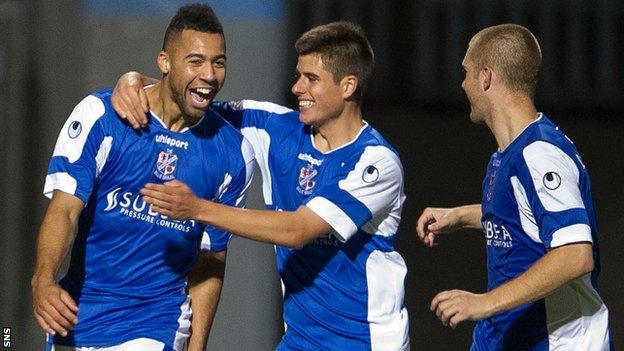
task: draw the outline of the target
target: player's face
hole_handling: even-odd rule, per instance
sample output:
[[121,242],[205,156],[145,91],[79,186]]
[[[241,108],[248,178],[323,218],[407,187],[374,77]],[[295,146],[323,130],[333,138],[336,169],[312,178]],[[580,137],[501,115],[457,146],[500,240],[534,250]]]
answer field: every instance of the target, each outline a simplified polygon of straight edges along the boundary
[[208,33],[192,30],[183,30],[175,40],[169,54],[169,63],[168,80],[172,98],[178,106],[183,115],[197,119],[202,117],[212,101],[223,85],[226,74],[225,40],[222,34]]
[[309,125],[320,126],[330,120],[339,116],[342,112],[345,105],[345,101],[339,84],[334,82],[333,74],[325,69],[320,55],[313,53],[299,56],[296,69],[297,73],[297,78],[291,89],[292,93],[297,96],[301,122]]
[[462,63],[465,76],[462,83],[462,87],[466,94],[470,105],[470,120],[475,123],[483,123],[485,118],[485,113],[484,109],[485,107],[483,93],[480,88],[479,71],[475,68],[473,63],[468,57],[468,53],[467,53]]

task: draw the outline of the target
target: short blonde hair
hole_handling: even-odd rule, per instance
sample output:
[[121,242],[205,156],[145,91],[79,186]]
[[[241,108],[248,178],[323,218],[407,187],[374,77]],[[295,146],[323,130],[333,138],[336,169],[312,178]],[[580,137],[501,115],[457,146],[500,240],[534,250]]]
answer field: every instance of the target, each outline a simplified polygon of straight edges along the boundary
[[541,64],[541,51],[537,39],[527,28],[514,24],[504,24],[486,28],[477,33],[471,40],[468,57],[478,70],[487,66],[491,67],[498,73],[505,84],[511,90],[533,96],[538,80],[538,75]]

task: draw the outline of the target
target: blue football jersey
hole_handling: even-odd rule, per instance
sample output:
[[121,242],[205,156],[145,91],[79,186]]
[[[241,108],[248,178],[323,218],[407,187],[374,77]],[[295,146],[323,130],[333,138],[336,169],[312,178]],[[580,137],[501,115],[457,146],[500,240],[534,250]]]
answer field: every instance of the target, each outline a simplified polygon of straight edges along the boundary
[[194,264],[199,249],[225,251],[232,235],[192,220],[178,221],[156,213],[142,199],[139,190],[148,182],[162,183],[174,179],[182,180],[200,197],[233,206],[242,206],[253,171],[253,150],[239,132],[212,110],[208,111],[198,123],[179,132],[170,131],[158,117],[152,114],[148,127],[138,132],[125,124],[113,110],[110,101],[111,89],[91,94],[78,104],[61,130],[49,167],[43,194],[51,198],[54,189],[79,197],[86,204],[79,220],[79,228],[71,253],[71,261],[67,274],[59,283],[79,303],[78,324],[66,337],[48,337],[48,342],[63,345],[90,346],[105,346],[119,344],[127,340],[144,337],[162,341],[167,347],[179,350],[188,337],[191,311],[186,290],[186,277]]
[[482,221],[487,246],[488,290],[493,289],[523,273],[550,250],[570,243],[587,242],[592,243],[595,268],[592,273],[571,281],[544,298],[493,316],[478,322],[473,335],[473,350],[609,350],[608,311],[598,293],[597,282],[599,267],[598,232],[589,176],[573,143],[541,113],[539,118],[528,126],[507,148],[492,155],[483,184]]
[[253,147],[263,178],[263,192],[267,208],[274,210],[295,211],[300,205],[306,205],[334,228],[331,233],[317,239],[300,249],[276,246],[277,267],[283,283],[285,333],[278,350],[405,350],[409,348],[408,317],[404,302],[404,282],[406,267],[402,258],[395,250],[395,242],[404,200],[402,165],[396,152],[378,132],[366,123],[352,142],[326,153],[317,150],[310,127],[299,121],[299,113],[271,103],[244,100],[238,102],[214,104],[214,108],[239,129]]

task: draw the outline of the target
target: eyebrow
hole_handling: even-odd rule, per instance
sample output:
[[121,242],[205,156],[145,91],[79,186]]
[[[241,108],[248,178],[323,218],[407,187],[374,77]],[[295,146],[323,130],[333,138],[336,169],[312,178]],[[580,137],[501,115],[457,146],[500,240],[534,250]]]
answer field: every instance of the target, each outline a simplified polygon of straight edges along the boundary
[[[190,53],[184,58],[186,59],[195,58],[206,59],[206,56],[202,54],[196,53]],[[226,55],[224,54],[220,54],[210,58],[212,59],[210,60],[226,59],[227,61]]]
[[317,79],[320,78],[319,76],[313,73],[309,72],[301,72],[301,74],[309,78]]

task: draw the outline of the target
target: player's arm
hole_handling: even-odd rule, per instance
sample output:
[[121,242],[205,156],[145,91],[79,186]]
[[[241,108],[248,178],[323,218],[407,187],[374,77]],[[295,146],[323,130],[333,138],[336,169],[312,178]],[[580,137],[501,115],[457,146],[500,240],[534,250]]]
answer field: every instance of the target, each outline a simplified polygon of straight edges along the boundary
[[290,247],[301,247],[316,238],[329,233],[332,229],[330,225],[306,206],[301,206],[295,211],[276,211],[243,209],[229,206],[202,199],[195,196],[185,183],[177,181],[172,181],[163,185],[159,184],[147,184],[141,191],[145,201],[153,205],[154,210],[164,215],[179,219],[194,219],[236,235],[263,242]]
[[198,255],[197,261],[188,277],[189,289],[189,294],[191,298],[192,318],[192,333],[189,340],[188,351],[195,351],[204,350],[206,345],[217,308],[223,283],[226,261],[226,251],[221,251],[216,253],[206,250],[201,250]]
[[435,296],[431,304],[431,310],[435,312],[444,325],[449,325],[454,328],[461,322],[465,320],[477,320],[489,317],[497,313],[515,308],[523,304],[543,298],[561,286],[592,271],[594,266],[591,243],[583,242],[561,246],[551,250],[524,273],[502,285],[484,294],[475,294],[465,291],[458,290],[444,291]]
[[38,236],[36,255],[36,264],[34,274],[31,282],[33,298],[34,315],[41,328],[48,333],[53,335],[57,333],[65,336],[74,326],[78,321],[76,315],[78,308],[75,302],[66,291],[61,288],[56,282],[55,277],[74,240],[76,234],[78,219],[84,206],[83,202],[79,198],[60,191],[54,191],[53,197],[44,217]]
[[135,129],[146,126],[148,122],[147,115],[149,111],[149,106],[144,87],[148,85],[159,83],[157,79],[145,76],[138,72],[127,72],[119,78],[111,97],[111,101],[114,109],[121,118],[126,120]]
[[538,140],[523,149],[523,156],[527,167],[519,169],[518,182],[525,191],[515,199],[519,205],[529,207],[541,241],[548,251],[546,255],[534,263],[526,272],[485,294],[473,294],[462,291],[454,291],[439,293],[434,299],[431,306],[443,323],[453,326],[466,319],[481,319],[544,297],[559,287],[592,271],[594,267],[591,228],[579,185],[580,171],[572,158],[555,145]]
[[482,215],[480,203],[452,208],[426,208],[417,221],[417,226],[416,231],[421,241],[430,247],[434,245],[435,238],[438,234],[453,232],[463,228],[478,229],[482,229],[481,217]]

